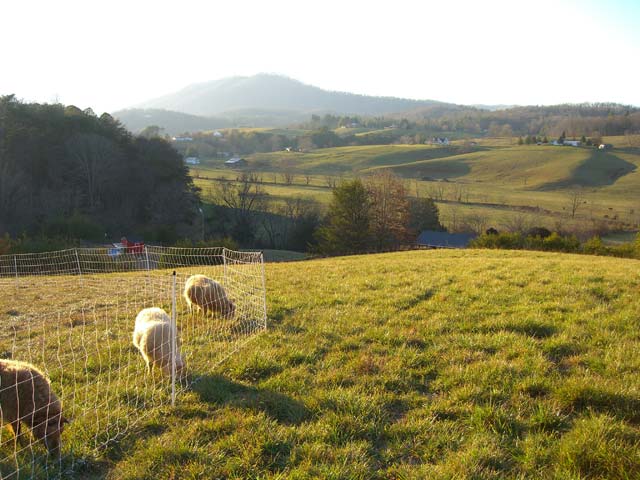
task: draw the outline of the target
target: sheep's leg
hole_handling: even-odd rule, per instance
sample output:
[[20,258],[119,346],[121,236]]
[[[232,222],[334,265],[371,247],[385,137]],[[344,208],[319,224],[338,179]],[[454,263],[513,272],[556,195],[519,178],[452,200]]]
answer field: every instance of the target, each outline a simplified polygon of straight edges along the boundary
[[19,419],[17,419],[9,424],[14,433],[14,447],[17,451],[18,444],[19,442],[22,446],[22,439],[20,438],[21,432],[21,423]]

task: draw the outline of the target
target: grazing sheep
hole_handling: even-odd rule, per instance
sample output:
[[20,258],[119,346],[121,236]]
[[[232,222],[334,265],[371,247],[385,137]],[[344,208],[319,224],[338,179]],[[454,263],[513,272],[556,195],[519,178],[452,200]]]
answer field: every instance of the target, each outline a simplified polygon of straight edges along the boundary
[[169,317],[165,311],[156,307],[142,309],[138,314],[135,321],[135,329],[133,333],[133,343],[140,351],[146,363],[149,374],[154,366],[160,367],[167,375],[170,375],[172,366],[171,357],[171,343],[172,335],[176,335],[176,349],[175,356],[176,372],[181,373],[185,365],[179,350],[179,340],[177,337],[177,333],[172,325]]
[[14,433],[17,442],[20,436],[21,421],[29,427],[36,438],[42,441],[50,454],[60,454],[60,438],[64,425],[69,422],[62,414],[62,406],[60,401],[51,390],[50,382],[42,372],[29,363],[11,360],[0,360],[0,417],[3,424],[9,424]]
[[235,309],[234,302],[229,299],[223,287],[217,282],[203,275],[193,275],[187,279],[183,295],[191,312],[194,305],[199,308],[207,315],[209,312],[222,314],[226,318],[234,317]]

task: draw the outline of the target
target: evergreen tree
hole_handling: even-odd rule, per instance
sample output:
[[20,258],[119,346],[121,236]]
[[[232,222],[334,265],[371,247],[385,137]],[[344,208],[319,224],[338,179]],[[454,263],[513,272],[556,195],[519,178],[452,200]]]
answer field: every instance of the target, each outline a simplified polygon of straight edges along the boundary
[[371,203],[367,189],[360,179],[344,182],[333,189],[333,197],[323,226],[318,229],[318,248],[322,253],[331,254],[341,254],[358,252],[367,250],[371,246],[370,235],[370,217]]

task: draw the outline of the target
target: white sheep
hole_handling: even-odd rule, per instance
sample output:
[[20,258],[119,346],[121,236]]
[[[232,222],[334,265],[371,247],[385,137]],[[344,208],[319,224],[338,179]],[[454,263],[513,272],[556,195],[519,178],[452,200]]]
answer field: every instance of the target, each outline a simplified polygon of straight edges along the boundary
[[21,422],[25,423],[31,430],[34,436],[43,442],[50,454],[60,454],[60,437],[64,426],[68,421],[62,414],[62,404],[51,388],[50,383],[45,374],[29,363],[11,360],[0,360],[0,418],[3,425],[8,423],[13,431],[17,442],[21,434]]
[[179,341],[175,327],[172,326],[170,318],[164,310],[156,307],[142,309],[138,314],[135,321],[135,329],[133,333],[133,343],[139,350],[146,363],[149,374],[154,366],[161,368],[165,374],[170,375],[172,366],[171,357],[171,342],[174,335],[176,339],[176,349],[175,356],[176,372],[181,373],[185,366],[185,362],[181,356],[179,349]]
[[209,312],[222,314],[226,318],[232,318],[235,312],[235,305],[233,301],[229,299],[224,288],[217,282],[203,275],[193,275],[187,279],[183,295],[190,311],[192,311],[193,305],[200,309],[207,315]]

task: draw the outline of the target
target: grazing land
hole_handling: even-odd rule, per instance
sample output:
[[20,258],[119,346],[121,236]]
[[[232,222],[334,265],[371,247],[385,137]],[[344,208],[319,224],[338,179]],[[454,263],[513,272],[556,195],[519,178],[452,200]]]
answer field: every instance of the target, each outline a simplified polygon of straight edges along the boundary
[[[296,196],[304,196],[326,205],[331,197],[331,185],[341,178],[367,175],[386,169],[406,179],[410,191],[421,196],[431,196],[439,204],[444,224],[454,230],[461,228],[464,219],[472,218],[479,230],[491,226],[502,228],[524,223],[556,229],[560,226],[584,230],[594,230],[604,227],[614,230],[635,230],[640,220],[640,149],[625,144],[625,138],[611,137],[613,148],[603,151],[594,148],[544,145],[513,145],[502,139],[486,139],[472,143],[460,141],[448,146],[420,145],[384,145],[326,148],[304,152],[282,152],[254,154],[247,157],[248,165],[245,169],[258,173],[263,180],[266,192],[274,201]],[[239,171],[224,169],[224,159],[208,159],[191,171],[206,200],[212,201],[211,187],[218,178],[234,179]],[[576,191],[580,201],[574,213],[571,207]],[[284,178],[284,173],[292,174],[288,183]]]
[[[160,407],[100,457],[83,466],[82,477],[141,478],[487,478],[638,478],[640,474],[640,340],[638,333],[640,274],[639,261],[548,253],[470,250],[466,251],[423,251],[267,264],[268,330],[178,398],[177,408]],[[47,310],[75,301],[76,289],[37,292],[37,285],[27,293],[35,298],[29,308]],[[0,314],[5,321],[20,315],[20,308],[5,294],[0,299]]]

